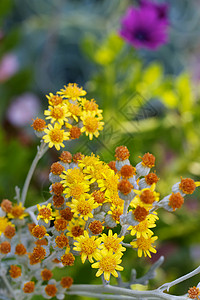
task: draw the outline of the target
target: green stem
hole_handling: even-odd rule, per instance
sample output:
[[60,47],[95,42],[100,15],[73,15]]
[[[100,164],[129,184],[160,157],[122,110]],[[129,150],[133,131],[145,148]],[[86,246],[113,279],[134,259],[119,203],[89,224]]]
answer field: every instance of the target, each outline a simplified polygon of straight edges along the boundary
[[27,176],[23,187],[21,199],[22,206],[23,206],[25,202],[28,189],[29,185],[35,169],[39,160],[40,160],[47,150],[48,148],[48,144],[45,144],[42,140],[40,146],[38,146],[36,155],[32,163]]

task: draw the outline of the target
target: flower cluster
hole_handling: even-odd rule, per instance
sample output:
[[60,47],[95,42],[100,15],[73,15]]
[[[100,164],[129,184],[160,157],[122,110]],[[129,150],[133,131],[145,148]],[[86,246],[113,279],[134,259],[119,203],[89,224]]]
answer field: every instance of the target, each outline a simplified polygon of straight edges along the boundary
[[[156,189],[159,178],[152,169],[155,165],[155,156],[149,152],[139,157],[140,161],[135,165],[131,164],[129,151],[126,146],[118,146],[115,151],[115,160],[108,163],[103,162],[100,157],[93,154],[85,156],[81,153],[72,154],[68,151],[63,151],[56,162],[51,165],[49,175],[49,199],[42,203],[26,208],[24,207],[27,185],[26,180],[21,197],[18,189],[16,194],[17,204],[12,204],[11,200],[5,199],[1,202],[0,213],[0,275],[8,289],[9,297],[22,299],[26,299],[34,295],[41,295],[47,299],[54,297],[62,300],[72,285],[74,280],[69,276],[62,277],[59,281],[54,278],[53,271],[54,267],[72,267],[76,262],[76,257],[80,256],[82,263],[89,262],[92,268],[97,269],[96,276],[102,276],[103,282],[109,283],[111,275],[118,277],[119,271],[123,271],[122,258],[128,247],[137,252],[138,257],[147,256],[151,258],[152,253],[156,253],[154,242],[159,238],[154,235],[153,229],[156,225],[158,218],[157,210],[162,208],[172,213],[183,205],[185,196],[193,193],[200,183],[188,178],[180,178],[179,182],[175,183],[170,194],[161,199]],[[43,119],[35,119],[33,127],[37,133],[50,147],[54,145],[58,150],[62,144],[61,140],[57,139],[57,132],[63,132],[62,140],[66,136],[71,136],[71,128],[79,128],[81,132],[86,131],[90,138],[94,135],[98,136],[98,129],[102,129],[101,112],[95,102],[84,99],[85,91],[75,85],[70,84],[55,95],[48,96],[50,107],[44,112],[52,124],[47,125]],[[199,299],[199,288],[192,287],[188,292],[188,298]],[[96,119],[99,125],[97,131],[92,131]],[[33,168],[31,165],[28,181]],[[37,156],[41,156],[40,147]],[[79,126],[74,126],[74,120]],[[73,105],[74,113],[70,109]],[[11,288],[15,287],[15,293]],[[64,115],[58,113],[62,111]]]
[[69,83],[69,84],[55,94],[55,95],[51,93],[45,97],[47,97],[49,106],[48,105],[48,110],[44,110],[44,115],[49,124],[46,124],[45,120],[37,118],[34,121],[32,125],[34,129],[37,136],[43,138],[44,142],[49,144],[50,148],[54,146],[58,150],[60,150],[60,147],[65,147],[63,142],[72,139],[78,139],[83,132],[92,140],[93,136],[98,137],[99,135],[99,131],[103,129],[102,114],[102,110],[98,109],[98,104],[93,100],[87,100],[84,96],[86,95],[86,91],[74,84]]

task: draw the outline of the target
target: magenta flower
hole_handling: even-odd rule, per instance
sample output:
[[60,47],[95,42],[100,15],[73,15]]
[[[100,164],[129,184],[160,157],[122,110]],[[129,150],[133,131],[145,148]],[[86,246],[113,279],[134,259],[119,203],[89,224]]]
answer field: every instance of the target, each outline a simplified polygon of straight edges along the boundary
[[148,0],[141,0],[141,2],[140,3],[142,8],[147,8],[155,10],[156,13],[159,20],[161,20],[167,23],[169,23],[168,17],[168,13],[169,5],[166,3],[158,3],[152,2]]
[[146,6],[144,5],[138,8],[133,7],[129,7],[124,17],[122,18],[121,23],[122,27],[119,32],[120,36],[134,47],[137,48],[147,48],[152,50],[156,49],[167,42],[168,38],[167,30],[168,28],[168,22],[159,17],[157,9],[153,6]]

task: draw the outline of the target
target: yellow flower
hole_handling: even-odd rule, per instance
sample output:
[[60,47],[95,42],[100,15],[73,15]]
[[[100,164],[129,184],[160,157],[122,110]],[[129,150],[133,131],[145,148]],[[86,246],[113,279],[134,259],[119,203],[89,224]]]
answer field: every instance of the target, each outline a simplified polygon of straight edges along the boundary
[[72,219],[68,224],[67,228],[68,232],[67,231],[67,236],[69,236],[75,239],[80,236],[83,235],[84,231],[85,221],[82,219],[76,219],[72,218]]
[[52,148],[54,145],[57,150],[60,150],[60,147],[64,147],[63,141],[69,139],[69,132],[65,132],[64,130],[61,130],[61,125],[60,125],[57,123],[55,123],[54,127],[50,124],[49,124],[47,129],[44,129],[44,132],[47,134],[43,136],[43,138],[45,143],[49,143],[49,147]]
[[101,191],[105,191],[105,196],[109,197],[113,195],[114,194],[118,193],[118,183],[119,176],[116,174],[115,174],[113,170],[108,167],[110,169],[104,170],[104,173],[102,174],[104,178],[102,179],[97,180],[98,186],[99,187]]
[[61,105],[63,102],[63,100],[61,96],[57,95],[53,95],[53,93],[48,94],[50,95],[46,95],[47,98],[50,105],[53,106]]
[[126,251],[126,248],[121,245],[121,243],[124,238],[123,236],[120,238],[119,239],[116,232],[113,236],[113,234],[112,230],[109,230],[108,233],[108,235],[104,234],[103,233],[101,238],[100,238],[103,243],[103,244],[100,245],[100,249],[112,250],[114,253],[118,253],[124,251]]
[[67,169],[69,170],[62,172],[64,173],[59,176],[63,179],[61,182],[62,183],[64,187],[69,186],[69,185],[74,183],[74,182],[78,183],[79,182],[88,182],[85,179],[83,172],[79,168],[75,168],[73,169]]
[[79,88],[76,83],[69,83],[68,86],[64,85],[64,89],[61,89],[58,93],[59,95],[60,93],[63,97],[72,99],[73,100],[81,100],[80,96],[84,96],[86,95],[86,91],[82,89],[82,87]]
[[110,277],[111,273],[114,277],[118,277],[118,273],[115,271],[122,271],[123,269],[123,267],[118,265],[121,263],[121,258],[122,254],[121,253],[115,254],[111,251],[102,250],[99,254],[99,261],[92,264],[92,268],[99,268],[99,269],[96,274],[97,278],[98,277],[102,274],[104,274],[104,277],[106,281],[110,281]]
[[96,137],[100,136],[99,135],[99,130],[103,130],[103,128],[104,122],[102,122],[100,121],[104,118],[101,115],[95,116],[95,112],[91,112],[91,111],[86,112],[84,111],[81,117],[81,119],[83,122],[83,127],[81,128],[81,132],[85,132],[87,137],[88,135],[90,140],[94,139],[93,138],[93,134]]
[[150,188],[145,188],[141,190],[134,190],[134,191],[136,195],[135,197],[130,204],[130,206],[135,207],[136,207],[139,205],[145,207],[149,209],[153,206],[152,205],[155,201],[159,201],[159,196],[160,194],[155,191],[155,184],[156,183],[152,184]]
[[151,245],[153,244],[158,237],[157,236],[151,237],[150,235],[147,239],[142,236],[141,237],[137,239],[137,240],[130,243],[131,244],[133,248],[137,248],[138,250],[138,257],[142,257],[143,251],[145,257],[148,256],[151,258],[151,256],[150,252],[156,253],[157,252],[155,248],[153,247],[156,247]]
[[[149,214],[144,221],[142,221],[137,225],[135,226],[131,226],[127,229],[132,231],[130,233],[132,236],[136,234],[136,237],[139,238],[142,236],[143,237],[146,239],[147,239],[154,233],[148,228],[151,228],[156,227],[155,220],[158,219],[159,218],[155,215]],[[156,219],[155,218],[156,216]]]
[[100,239],[95,237],[96,236],[89,237],[88,232],[86,231],[84,231],[84,235],[80,235],[82,236],[76,238],[77,241],[74,242],[74,246],[76,247],[72,248],[76,251],[80,251],[82,263],[85,263],[85,261],[88,257],[88,260],[92,263],[94,262],[93,257],[97,260],[99,257],[99,255],[98,248],[101,242],[101,240]]
[[82,114],[82,110],[81,108],[78,104],[72,103],[68,103],[67,106],[68,112],[70,117],[74,119],[77,123],[79,121],[78,116],[79,118]]
[[102,113],[102,110],[98,109],[98,105],[95,101],[94,99],[88,100],[86,98],[82,98],[82,101],[81,102],[84,110],[87,111],[96,112],[94,113],[98,115]]
[[44,115],[48,116],[45,118],[51,120],[51,123],[57,122],[62,125],[65,124],[63,123],[68,121],[67,117],[70,115],[70,114],[67,109],[67,106],[61,106],[59,105],[55,106],[49,106],[49,109],[44,111]]
[[75,182],[73,183],[68,185],[68,186],[64,191],[64,193],[68,199],[70,197],[77,199],[84,199],[90,195],[86,193],[91,189],[87,181],[87,183],[83,182]]
[[24,219],[24,217],[28,216],[28,213],[23,212],[25,211],[25,207],[23,207],[21,201],[19,204],[15,204],[12,208],[10,213],[7,214],[8,218],[15,219],[20,219],[20,220]]
[[71,205],[69,204],[71,207],[73,213],[74,211],[74,217],[78,217],[79,216],[85,220],[86,222],[88,219],[93,217],[92,210],[99,206],[98,205],[97,203],[94,203],[94,199],[92,197],[87,200],[85,199],[75,200],[77,199],[72,199],[72,201]]
[[37,217],[37,220],[41,219],[46,223],[50,222],[49,221],[54,219],[54,215],[55,215],[52,211],[51,207],[51,203],[48,203],[47,207],[46,205],[39,206],[41,205],[37,204],[37,206],[39,213]]
[[9,220],[5,217],[0,217],[0,236],[3,232],[4,233],[5,230],[8,225],[12,225],[11,221],[10,223]]

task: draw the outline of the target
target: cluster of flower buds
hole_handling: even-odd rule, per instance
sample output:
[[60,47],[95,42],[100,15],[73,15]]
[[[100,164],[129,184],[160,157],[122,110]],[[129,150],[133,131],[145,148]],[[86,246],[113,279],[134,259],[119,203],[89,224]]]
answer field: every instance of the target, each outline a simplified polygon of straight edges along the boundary
[[103,119],[102,114],[102,110],[98,109],[98,104],[93,100],[87,100],[84,96],[86,95],[86,91],[78,87],[76,83],[72,84],[70,83],[62,89],[55,94],[50,93],[47,97],[49,105],[48,110],[44,110],[44,115],[49,122],[48,126],[44,119],[37,118],[34,120],[32,125],[34,129],[37,136],[43,139],[45,143],[48,143],[50,148],[54,146],[58,150],[60,150],[60,147],[64,147],[63,142],[72,139],[78,139],[83,132],[92,140],[93,136],[98,137],[99,135],[99,131],[103,129],[104,124],[101,120]]

